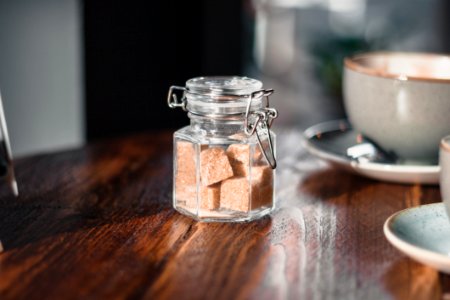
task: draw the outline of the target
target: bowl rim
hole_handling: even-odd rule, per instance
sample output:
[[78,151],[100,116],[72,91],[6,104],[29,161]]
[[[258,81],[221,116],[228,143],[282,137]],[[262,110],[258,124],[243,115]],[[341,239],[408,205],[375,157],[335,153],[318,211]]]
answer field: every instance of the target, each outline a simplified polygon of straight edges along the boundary
[[353,71],[364,74],[379,77],[407,81],[411,80],[416,81],[435,82],[440,83],[450,83],[450,78],[435,78],[415,76],[409,76],[401,74],[390,73],[382,70],[378,70],[373,68],[364,66],[360,62],[360,60],[365,59],[376,56],[396,56],[400,55],[405,56],[425,56],[435,58],[446,58],[450,60],[450,55],[437,53],[411,52],[404,52],[379,51],[375,52],[371,52],[361,53],[350,56],[344,58],[344,67]]

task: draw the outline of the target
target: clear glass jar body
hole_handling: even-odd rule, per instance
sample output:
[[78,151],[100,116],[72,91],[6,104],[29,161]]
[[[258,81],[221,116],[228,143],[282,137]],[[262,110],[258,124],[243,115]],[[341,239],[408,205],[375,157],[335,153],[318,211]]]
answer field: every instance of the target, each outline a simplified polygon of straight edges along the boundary
[[260,143],[256,135],[247,135],[244,130],[245,123],[243,118],[227,118],[215,119],[189,114],[191,121],[190,125],[179,130],[174,133],[174,164],[173,205],[176,210],[199,221],[218,222],[233,222],[254,220],[271,212],[274,207],[274,191],[275,173],[265,157],[263,151],[270,151],[268,139],[269,133],[272,140],[272,149],[276,149],[275,144],[275,134],[269,130],[259,132]]

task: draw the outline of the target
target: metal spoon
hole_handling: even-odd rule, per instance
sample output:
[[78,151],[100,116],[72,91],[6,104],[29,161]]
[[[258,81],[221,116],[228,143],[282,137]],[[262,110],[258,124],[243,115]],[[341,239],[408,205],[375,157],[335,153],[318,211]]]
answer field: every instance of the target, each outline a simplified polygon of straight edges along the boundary
[[397,157],[393,153],[389,153],[381,148],[376,143],[358,133],[357,138],[358,144],[348,147],[346,151],[346,155],[351,159],[358,162],[374,162],[379,163],[392,164],[397,161]]

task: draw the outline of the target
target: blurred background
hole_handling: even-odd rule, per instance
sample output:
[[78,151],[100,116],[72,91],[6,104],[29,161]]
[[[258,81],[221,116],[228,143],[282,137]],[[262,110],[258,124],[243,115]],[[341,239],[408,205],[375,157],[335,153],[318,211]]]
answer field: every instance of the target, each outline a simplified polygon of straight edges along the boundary
[[183,85],[188,78],[204,75],[244,75],[262,80],[266,87],[274,88],[276,92],[271,103],[280,111],[280,117],[276,122],[276,126],[294,126],[301,130],[322,121],[345,117],[341,93],[342,57],[360,52],[378,50],[414,51],[450,53],[450,0],[274,0],[158,1],[0,0],[0,84],[14,155],[18,156],[75,147],[92,140],[157,129],[174,129],[189,124],[185,112],[167,109],[166,96],[169,85]]

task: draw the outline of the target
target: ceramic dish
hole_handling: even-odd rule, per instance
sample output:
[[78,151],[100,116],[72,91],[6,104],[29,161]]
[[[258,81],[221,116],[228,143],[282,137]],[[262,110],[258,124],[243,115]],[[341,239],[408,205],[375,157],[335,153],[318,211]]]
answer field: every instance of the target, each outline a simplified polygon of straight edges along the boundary
[[412,165],[402,161],[385,162],[381,161],[377,162],[355,160],[347,155],[347,149],[358,144],[361,139],[361,135],[353,129],[347,120],[337,120],[318,124],[307,129],[304,133],[306,141],[306,146],[310,153],[331,163],[338,166],[361,175],[380,180],[385,181],[411,184],[415,183],[426,184],[439,184],[439,165]]
[[389,242],[400,251],[412,258],[424,264],[446,273],[450,273],[450,222],[446,214],[444,203],[436,203],[434,204],[424,205],[417,207],[406,209],[396,213],[387,219],[384,225],[384,233]]
[[430,53],[396,52],[372,52],[358,54],[344,59],[343,86],[343,96],[345,111],[354,128],[375,140],[384,149],[394,152],[400,157],[417,161],[430,160],[437,163],[439,142],[441,138],[449,133],[450,123],[449,113],[450,107],[450,56]]

